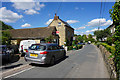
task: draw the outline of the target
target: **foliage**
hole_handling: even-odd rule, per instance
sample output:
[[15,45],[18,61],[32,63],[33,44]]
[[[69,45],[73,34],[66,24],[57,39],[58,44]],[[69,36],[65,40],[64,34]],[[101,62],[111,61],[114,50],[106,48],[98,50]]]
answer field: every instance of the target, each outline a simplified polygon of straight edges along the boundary
[[7,26],[4,22],[0,21],[0,29],[5,30],[13,29],[12,26],[8,25]]
[[88,41],[95,42],[95,40],[90,33],[88,36]]
[[70,44],[69,45],[70,41],[67,39],[66,38],[65,43],[66,41],[65,46],[69,46]]
[[53,41],[54,37],[52,36],[48,36],[50,37],[45,38],[46,43],[50,42],[51,43],[55,41]]
[[110,36],[111,35],[110,30],[111,29],[106,29],[102,30],[98,30],[94,32],[94,36],[95,34],[98,41],[100,40],[103,41],[103,39]]
[[112,37],[107,37],[107,42],[110,46],[111,45],[114,43],[114,38]]
[[0,29],[3,28],[1,29],[5,31],[1,31],[0,33],[2,33],[2,35],[0,35],[0,38],[2,42],[2,45],[10,45],[11,41],[11,36],[8,30],[13,29],[12,27],[8,25],[1,21],[0,22]]
[[82,45],[76,45],[72,46],[68,46],[68,50],[70,50],[77,49],[75,50],[80,49],[84,46]]
[[9,32],[10,31],[3,31],[2,34],[2,45],[10,45],[11,40],[11,36]]
[[115,37],[115,43],[114,41],[115,45],[115,48],[116,50],[114,54],[115,58],[114,60],[116,68],[117,75],[117,79],[119,80],[120,78],[119,74],[120,76],[120,1],[118,2],[116,2],[112,8],[113,9],[109,9],[111,10],[109,11],[111,15],[112,20],[113,18],[113,23],[115,26],[115,34],[114,39]]
[[80,35],[78,35],[77,38],[77,42],[83,42],[83,37]]
[[82,36],[84,41],[87,42],[88,42],[87,36],[85,35]]

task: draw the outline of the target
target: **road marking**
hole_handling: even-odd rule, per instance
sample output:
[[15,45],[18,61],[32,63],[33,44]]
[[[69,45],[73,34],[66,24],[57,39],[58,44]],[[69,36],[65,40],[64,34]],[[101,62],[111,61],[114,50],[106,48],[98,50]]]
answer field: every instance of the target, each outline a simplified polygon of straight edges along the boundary
[[8,78],[19,74],[32,69],[36,67],[32,67],[27,69],[26,69],[22,71],[16,73],[8,76],[6,77],[3,78]]

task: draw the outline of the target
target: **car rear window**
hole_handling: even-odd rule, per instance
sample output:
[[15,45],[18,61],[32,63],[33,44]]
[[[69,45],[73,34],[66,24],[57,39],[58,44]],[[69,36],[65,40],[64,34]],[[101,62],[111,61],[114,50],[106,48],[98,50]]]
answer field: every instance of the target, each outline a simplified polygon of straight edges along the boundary
[[46,50],[46,46],[42,45],[39,45],[35,44],[31,46],[30,49],[33,50],[40,50],[41,51]]

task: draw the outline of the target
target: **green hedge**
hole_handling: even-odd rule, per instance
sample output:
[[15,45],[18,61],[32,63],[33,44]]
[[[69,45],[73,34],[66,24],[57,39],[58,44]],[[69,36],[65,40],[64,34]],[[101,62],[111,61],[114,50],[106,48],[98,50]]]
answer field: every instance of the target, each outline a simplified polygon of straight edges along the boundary
[[68,50],[71,50],[76,49],[77,50],[82,48],[84,46],[82,45],[76,45],[74,46],[67,46]]
[[101,45],[105,47],[110,53],[114,54],[115,52],[115,47],[113,46],[111,46],[105,43],[99,42],[96,44],[99,48],[99,45]]

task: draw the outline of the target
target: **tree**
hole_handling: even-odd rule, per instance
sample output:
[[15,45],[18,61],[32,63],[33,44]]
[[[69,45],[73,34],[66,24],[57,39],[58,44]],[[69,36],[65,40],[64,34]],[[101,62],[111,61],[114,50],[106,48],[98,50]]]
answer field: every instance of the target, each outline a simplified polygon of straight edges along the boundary
[[115,37],[115,43],[114,41],[115,45],[115,50],[116,48],[114,55],[114,60],[117,74],[117,79],[119,80],[120,78],[119,74],[120,76],[120,1],[119,1],[117,2],[116,2],[112,8],[113,9],[109,9],[111,10],[109,11],[111,15],[110,15],[113,20],[113,24],[115,25],[115,34],[114,39]]
[[3,30],[8,30],[13,29],[13,27],[4,23],[5,22],[0,21],[0,29]]
[[95,34],[98,41],[100,41],[98,40],[103,41],[103,39],[110,36],[111,35],[110,30],[111,29],[105,29],[103,30],[98,30],[94,32],[94,36]]
[[51,43],[55,41],[53,41],[54,37],[52,36],[48,36],[50,37],[45,38],[46,43],[50,42]]
[[10,45],[11,40],[11,36],[9,32],[10,31],[3,31],[2,34],[2,45]]
[[94,42],[95,40],[90,33],[88,36],[88,41]]
[[86,35],[85,34],[81,37],[83,37],[83,41],[87,42],[88,40]]
[[11,36],[8,30],[13,29],[12,27],[8,25],[1,21],[0,22],[0,29],[3,28],[1,29],[5,31],[1,31],[0,33],[2,33],[2,35],[0,35],[0,38],[2,42],[2,45],[10,45],[11,40]]
[[80,35],[78,35],[77,38],[77,42],[83,42],[83,37]]

